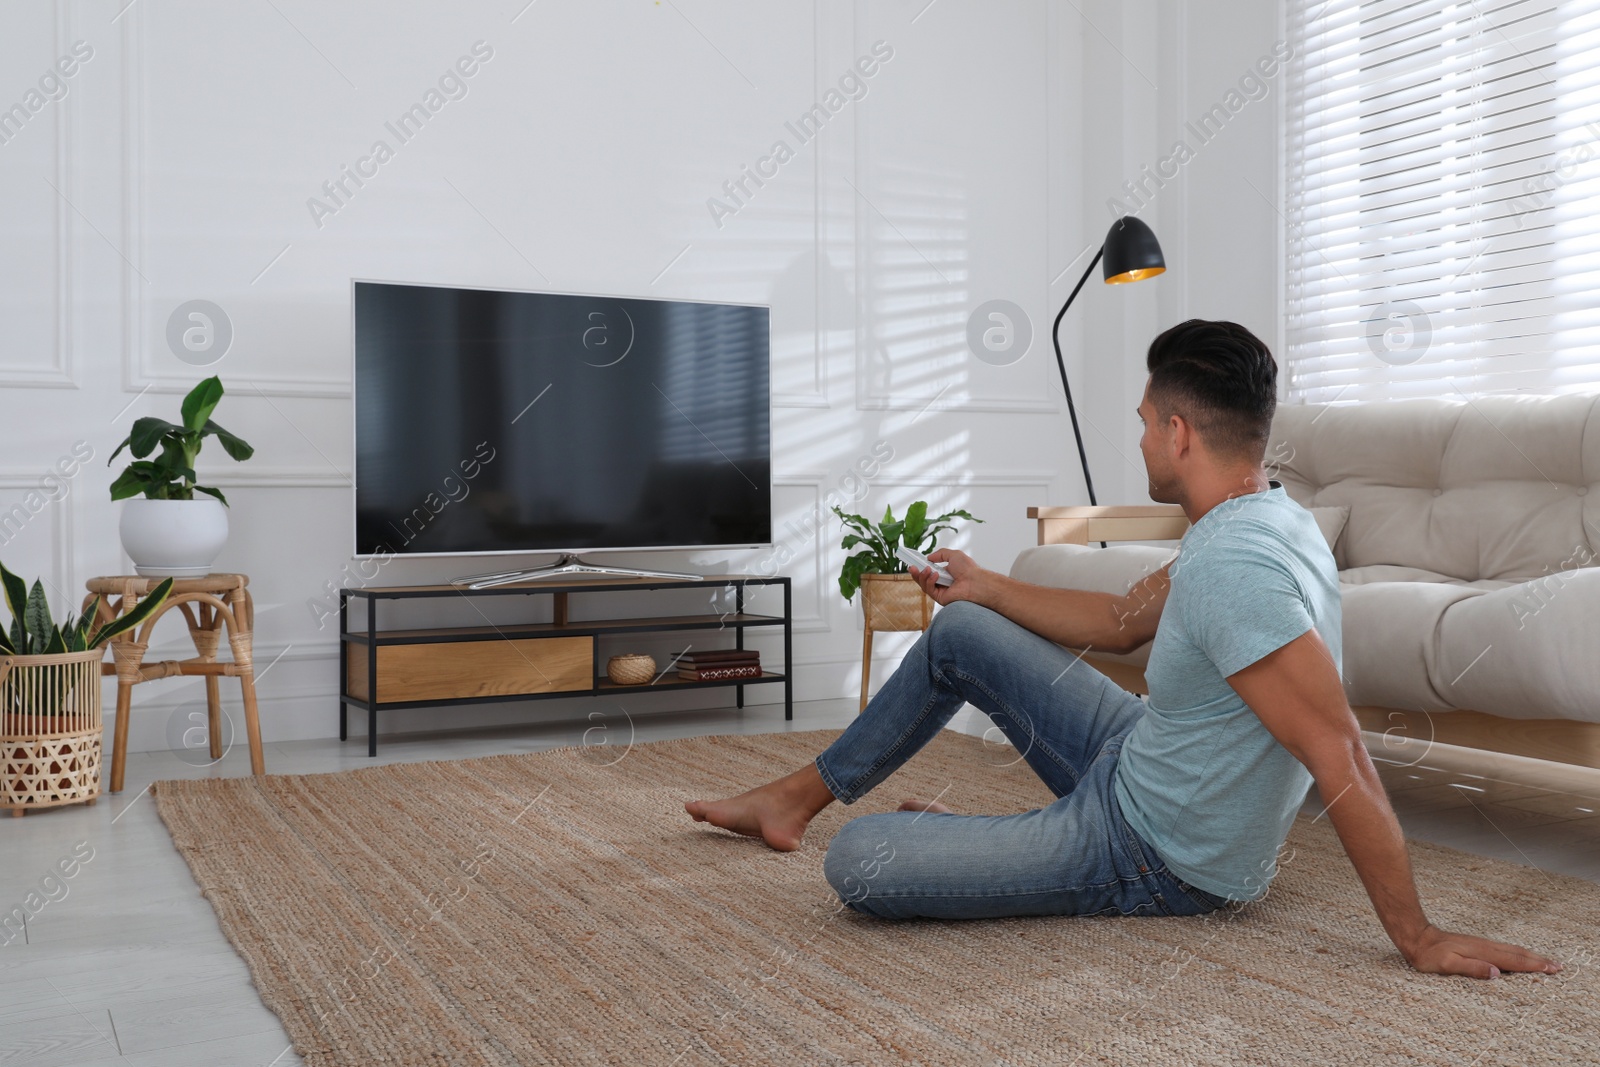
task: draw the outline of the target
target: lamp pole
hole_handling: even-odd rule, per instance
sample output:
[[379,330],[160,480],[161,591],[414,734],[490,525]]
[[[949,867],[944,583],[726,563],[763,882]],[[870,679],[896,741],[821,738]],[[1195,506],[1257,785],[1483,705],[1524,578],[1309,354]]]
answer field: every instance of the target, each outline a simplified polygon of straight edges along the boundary
[[1097,505],[1097,499],[1065,366],[1059,338],[1059,327],[1067,311],[1095,268],[1100,262],[1104,253],[1104,245],[1102,245],[1066,300],[1055,319],[1052,328],[1052,340],[1069,412],[1073,432],[1091,505]]

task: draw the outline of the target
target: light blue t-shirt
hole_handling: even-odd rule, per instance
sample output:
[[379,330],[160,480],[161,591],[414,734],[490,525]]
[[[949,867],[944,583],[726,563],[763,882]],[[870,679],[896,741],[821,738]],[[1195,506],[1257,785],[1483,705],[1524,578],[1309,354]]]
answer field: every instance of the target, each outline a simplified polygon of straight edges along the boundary
[[1278,853],[1313,780],[1307,769],[1276,740],[1225,679],[1314,628],[1341,665],[1341,607],[1336,564],[1312,516],[1278,487],[1230,499],[1208,511],[1186,533],[1170,571],[1171,585],[1145,673],[1150,692],[1147,711],[1127,735],[1114,783],[1126,819],[1180,878],[1215,895],[1244,900],[1259,899],[1276,871]]

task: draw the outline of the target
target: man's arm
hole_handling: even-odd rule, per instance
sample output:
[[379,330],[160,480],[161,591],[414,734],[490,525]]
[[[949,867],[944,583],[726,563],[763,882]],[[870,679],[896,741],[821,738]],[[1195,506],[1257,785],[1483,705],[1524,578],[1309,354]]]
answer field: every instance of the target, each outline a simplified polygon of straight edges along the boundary
[[1171,585],[1166,566],[1144,578],[1123,595],[1053,588],[1019,581],[981,567],[964,552],[940,548],[929,555],[930,561],[946,563],[953,582],[947,587],[938,587],[932,569],[911,568],[911,574],[925,592],[941,606],[957,600],[968,600],[985,606],[1038,635],[1068,647],[1118,653],[1131,652],[1153,638]]
[[1562,965],[1518,946],[1437,929],[1427,921],[1416,891],[1404,837],[1361,738],[1359,725],[1347,702],[1330,652],[1313,629],[1227,679],[1276,739],[1312,773],[1329,816],[1374,905],[1380,922],[1406,960],[1419,971],[1493,978],[1501,971],[1558,971]]

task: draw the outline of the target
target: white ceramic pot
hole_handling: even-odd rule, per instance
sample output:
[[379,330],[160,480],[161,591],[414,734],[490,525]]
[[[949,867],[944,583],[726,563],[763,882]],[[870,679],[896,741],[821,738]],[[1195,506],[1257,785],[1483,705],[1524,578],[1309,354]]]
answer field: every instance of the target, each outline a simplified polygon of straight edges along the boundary
[[119,529],[122,544],[139,575],[153,577],[203,577],[211,572],[211,565],[227,541],[228,533],[227,508],[211,496],[188,500],[153,500],[140,497],[124,500]]

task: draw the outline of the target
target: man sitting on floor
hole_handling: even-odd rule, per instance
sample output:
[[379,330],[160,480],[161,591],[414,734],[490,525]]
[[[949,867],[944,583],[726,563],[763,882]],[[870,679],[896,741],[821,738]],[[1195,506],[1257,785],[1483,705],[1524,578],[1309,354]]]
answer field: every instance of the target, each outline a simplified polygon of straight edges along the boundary
[[[1265,895],[1288,831],[1312,781],[1386,931],[1409,963],[1420,971],[1493,978],[1501,971],[1558,971],[1561,965],[1517,946],[1437,929],[1427,921],[1417,896],[1404,839],[1345,697],[1340,677],[1341,615],[1337,568],[1312,516],[1268,480],[1262,461],[1275,406],[1276,365],[1265,344],[1237,323],[1190,320],[1161,333],[1148,348],[1148,383],[1138,410],[1151,499],[1180,504],[1192,524],[1174,560],[1121,596],[1030,585],[982,568],[963,552],[939,549],[929,559],[947,564],[954,583],[940,588],[931,569],[913,570],[917,582],[943,609],[856,721],[809,766],[731,799],[687,803],[692,818],[763,840],[775,850],[797,849],[809,820],[835,799],[851,804],[884,780],[940,731],[966,701],[987,713],[1058,799],[1044,808],[1007,816],[965,816],[923,799],[847,822],[828,847],[824,874],[850,908],[883,917],[973,918],[1024,915],[1196,915]],[[1079,660],[1068,647],[1126,653],[1151,640],[1148,705]]]

